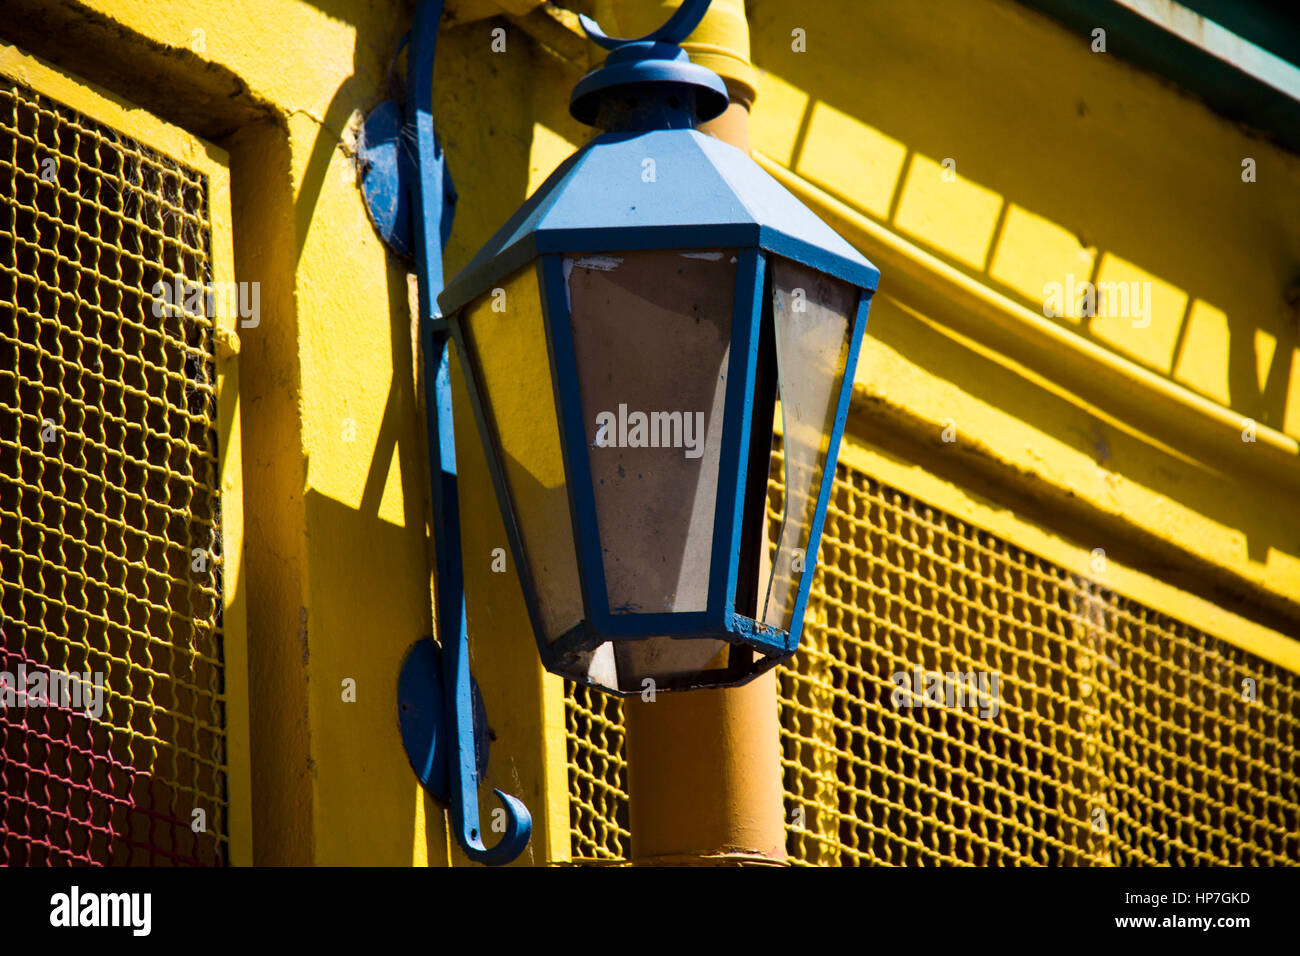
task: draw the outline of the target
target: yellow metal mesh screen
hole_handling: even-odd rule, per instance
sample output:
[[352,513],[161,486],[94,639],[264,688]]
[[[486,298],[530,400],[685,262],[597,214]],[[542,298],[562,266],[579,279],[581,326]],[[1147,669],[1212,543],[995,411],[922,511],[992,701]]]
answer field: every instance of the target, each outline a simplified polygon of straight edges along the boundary
[[[799,653],[777,671],[790,860],[797,864],[1271,864],[1300,862],[1300,677],[1104,588],[842,464],[837,472]],[[585,741],[584,767],[613,766],[622,753],[605,750],[609,736]],[[592,817],[616,812],[610,804],[592,805],[589,785],[572,796]],[[773,528],[780,519],[781,483],[776,473],[768,494]],[[624,790],[605,777],[606,793],[625,801]]]
[[[843,465],[837,475],[801,651],[779,674],[790,857],[798,863],[1257,864],[1300,863],[1300,679],[1237,648],[1096,585]],[[966,682],[976,693],[957,698],[958,683],[968,675],[990,675],[990,683]]]
[[585,686],[566,682],[566,720],[572,857],[575,862],[615,861],[626,859],[629,853],[627,773],[624,751],[622,700]]
[[[191,303],[159,295],[160,282],[187,294],[212,280],[206,177],[44,96],[0,76],[0,592],[4,677],[14,694],[0,713],[0,863],[222,863],[227,856],[216,402],[211,309],[198,293]],[[102,708],[86,695],[24,693],[23,673],[75,673],[103,683]]]

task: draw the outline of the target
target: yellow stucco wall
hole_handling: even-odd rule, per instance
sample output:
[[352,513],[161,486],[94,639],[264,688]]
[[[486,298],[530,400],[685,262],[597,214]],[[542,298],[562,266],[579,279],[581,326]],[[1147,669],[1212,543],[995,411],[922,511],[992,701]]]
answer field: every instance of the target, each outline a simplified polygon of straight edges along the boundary
[[[872,415],[865,438],[908,446],[910,457],[949,477],[980,472],[1004,487],[1010,477],[1027,514],[1037,508],[1096,544],[1151,566],[1182,564],[1218,594],[1267,603],[1294,621],[1300,586],[1300,516],[1290,506],[1300,471],[1300,353],[1294,295],[1300,234],[1300,159],[1214,113],[1168,82],[1090,48],[1089,40],[1018,4],[983,0],[929,4],[815,4],[798,8],[756,0],[749,4],[755,63],[762,69],[754,120],[755,148],[883,269],[859,376],[859,399]],[[1112,318],[1042,315],[1045,282],[1150,281],[1150,325]],[[1084,351],[1128,368],[1103,377]],[[1242,182],[1242,160],[1256,159],[1257,181]],[[1049,336],[1030,328],[1031,320],[1058,327]],[[957,442],[940,441],[947,422],[955,426]],[[1240,441],[1249,419],[1258,441]],[[802,51],[791,40],[796,29],[807,34]],[[959,282],[975,292],[955,300]]]
[[[1023,517],[1231,603],[1255,603],[1276,627],[1294,626],[1300,586],[1300,527],[1292,439],[1300,436],[1300,338],[1288,294],[1300,252],[1300,160],[1218,117],[1165,82],[1103,55],[1045,18],[1004,0],[953,0],[924,4],[748,2],[758,80],[753,145],[775,170],[883,268],[857,385],[854,428],[860,438],[950,486],[976,489]],[[243,333],[241,364],[255,860],[266,863],[452,863],[442,812],[420,794],[397,737],[395,687],[402,654],[430,626],[423,488],[428,478],[405,273],[372,232],[357,188],[353,148],[357,119],[384,97],[391,59],[411,5],[289,0],[17,0],[35,19],[11,28],[7,38],[224,147],[230,153],[236,277],[262,283],[262,325]],[[567,114],[568,91],[586,62],[542,47],[521,24],[530,5],[507,5],[515,19],[491,18],[492,5],[463,3],[439,41],[435,111],[461,199],[445,266],[451,276],[586,134]],[[496,737],[488,781],[523,798],[534,813],[535,839],[521,864],[568,859],[562,686],[539,668],[515,577],[489,571],[491,549],[506,544],[477,441],[458,414],[472,659]],[[966,280],[1011,319],[1041,311],[1042,284],[1069,273],[1092,279],[1130,275],[1153,283],[1156,304],[1149,328],[1064,316],[1055,323],[1076,338],[1023,340],[942,291]],[[1253,420],[1277,440],[1228,453],[1207,439],[1195,410],[1136,418],[1151,389],[1136,377],[1122,390],[1089,390],[1056,370],[1075,362],[1072,342],[1124,360],[1227,414]],[[1257,183],[1241,183],[1241,159],[1257,159]],[[495,28],[506,29],[506,51],[490,49]],[[343,701],[343,680],[356,681],[356,703]]]

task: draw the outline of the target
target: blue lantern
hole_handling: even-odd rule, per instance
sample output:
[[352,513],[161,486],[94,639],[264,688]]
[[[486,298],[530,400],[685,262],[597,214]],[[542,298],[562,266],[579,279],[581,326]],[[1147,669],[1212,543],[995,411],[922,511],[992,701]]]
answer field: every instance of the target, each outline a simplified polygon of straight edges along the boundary
[[[572,94],[571,113],[606,131],[566,160],[439,296],[481,434],[542,660],[552,672],[618,694],[742,684],[796,651],[867,315],[879,271],[743,152],[695,129],[727,108],[727,95],[720,77],[691,62],[677,44],[698,24],[708,3],[687,2],[661,30],[638,40],[615,40],[582,18],[591,39],[611,51],[603,67],[581,79]],[[767,492],[774,466],[785,486],[778,503]]]

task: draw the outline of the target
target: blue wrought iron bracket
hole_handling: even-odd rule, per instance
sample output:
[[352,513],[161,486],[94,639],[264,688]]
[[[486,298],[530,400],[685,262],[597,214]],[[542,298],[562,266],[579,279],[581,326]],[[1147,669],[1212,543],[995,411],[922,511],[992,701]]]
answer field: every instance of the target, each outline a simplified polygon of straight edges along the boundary
[[363,196],[378,233],[396,253],[414,256],[418,282],[420,332],[424,363],[433,527],[437,564],[435,585],[440,645],[426,639],[417,642],[408,654],[399,677],[399,723],[404,747],[419,780],[433,795],[450,806],[455,836],[469,858],[489,866],[509,863],[523,852],[531,836],[532,818],[522,801],[499,790],[494,791],[504,806],[504,834],[492,848],[484,845],[477,793],[488,759],[487,723],[480,695],[470,673],[463,578],[447,331],[435,301],[443,286],[442,251],[450,231],[456,197],[433,121],[432,95],[434,54],[444,0],[419,0],[409,41],[405,108],[388,101],[375,108],[365,120],[361,150]]

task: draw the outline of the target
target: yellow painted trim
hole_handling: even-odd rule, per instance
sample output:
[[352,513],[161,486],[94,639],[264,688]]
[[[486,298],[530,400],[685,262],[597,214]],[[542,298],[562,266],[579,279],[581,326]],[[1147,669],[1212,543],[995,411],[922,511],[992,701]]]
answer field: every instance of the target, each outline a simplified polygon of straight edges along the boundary
[[549,864],[566,864],[572,862],[572,843],[568,770],[568,753],[564,680],[539,668],[541,684],[541,708],[542,782],[544,797],[544,808],[547,824],[544,829],[546,845],[543,849],[543,861]]
[[1300,673],[1300,642],[1235,614],[1215,604],[1138,571],[1118,565],[1107,557],[1105,573],[1097,574],[1092,567],[1093,553],[1017,516],[993,502],[932,474],[918,465],[866,445],[853,435],[845,434],[839,460],[895,488],[1038,555],[1086,579],[1102,585],[1294,673]]
[[1255,443],[1242,442],[1242,432],[1248,420],[1241,414],[1170,381],[1041,316],[961,272],[760,153],[753,156],[773,176],[858,245],[866,247],[885,276],[881,289],[908,303],[943,315],[955,328],[1000,353],[1020,361],[1119,418],[1141,421],[1176,445],[1187,443],[1206,449],[1238,475],[1264,477],[1284,487],[1300,490],[1300,442],[1262,423],[1254,423]]
[[[223,637],[229,814],[228,823],[232,865],[253,865],[252,823],[250,709],[247,640],[247,586],[244,571],[243,529],[244,525],[237,316],[231,313],[232,297],[219,295],[217,360],[219,471],[221,492],[223,557]],[[222,289],[235,281],[229,171],[225,167],[208,172],[213,281]]]
[[[226,720],[228,821],[231,864],[252,865],[251,775],[246,618],[246,589],[243,574],[242,528],[243,524],[237,318],[228,312],[228,296],[216,296],[218,332],[216,346],[219,471],[221,489],[223,574],[223,635]],[[10,45],[0,43],[0,72],[28,87],[123,133],[207,176],[213,282],[219,285],[235,281],[228,153],[196,137],[109,93]]]
[[228,175],[229,158],[225,151],[162,120],[103,89],[80,79],[11,45],[0,42],[0,72],[97,120],[137,139],[206,175]]

